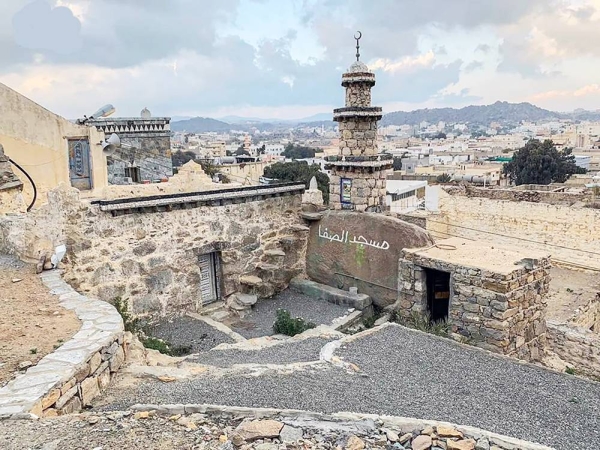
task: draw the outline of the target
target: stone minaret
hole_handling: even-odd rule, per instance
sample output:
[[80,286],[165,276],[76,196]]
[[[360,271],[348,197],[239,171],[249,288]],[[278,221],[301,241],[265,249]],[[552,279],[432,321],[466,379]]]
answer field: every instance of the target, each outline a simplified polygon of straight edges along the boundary
[[360,32],[357,41],[357,61],[352,64],[347,72],[342,75],[342,86],[346,88],[345,107],[334,110],[334,120],[339,123],[340,138],[338,155],[327,158],[326,169],[331,170],[330,185],[330,205],[333,210],[346,209],[379,212],[385,210],[386,188],[386,178],[388,170],[392,168],[392,158],[388,155],[379,155],[377,143],[377,123],[382,117],[382,107],[371,107],[371,89],[375,84],[375,76],[364,63],[360,62],[359,46]]

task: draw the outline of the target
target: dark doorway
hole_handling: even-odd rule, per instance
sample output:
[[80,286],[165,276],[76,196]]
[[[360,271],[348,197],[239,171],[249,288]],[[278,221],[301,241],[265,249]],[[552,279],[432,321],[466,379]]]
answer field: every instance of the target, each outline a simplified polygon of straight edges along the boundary
[[205,254],[199,256],[200,276],[200,289],[202,305],[207,305],[220,299],[220,260],[219,255],[216,251],[211,253]]
[[427,306],[431,322],[445,321],[448,319],[450,295],[450,273],[430,269],[426,269],[427,295]]
[[90,152],[89,140],[85,139],[68,139],[69,165],[69,171],[71,183],[72,186],[80,190],[90,190],[92,187]]

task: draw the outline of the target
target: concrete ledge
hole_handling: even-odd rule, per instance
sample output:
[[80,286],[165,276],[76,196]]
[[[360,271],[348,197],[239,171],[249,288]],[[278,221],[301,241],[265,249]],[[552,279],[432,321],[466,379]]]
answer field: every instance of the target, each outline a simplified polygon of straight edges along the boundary
[[50,289],[51,294],[59,296],[61,306],[74,311],[82,323],[81,329],[68,341],[55,351],[45,356],[35,365],[0,389],[0,419],[30,417],[53,416],[75,412],[83,408],[109,384],[112,374],[117,371],[125,359],[125,349],[123,340],[124,328],[121,316],[113,306],[105,302],[88,298],[79,294],[63,281],[58,270],[40,274],[43,283]]
[[362,311],[366,309],[372,305],[372,300],[367,294],[352,294],[348,292],[309,280],[296,278],[291,280],[290,287],[300,293],[336,304],[343,305]]
[[231,415],[237,418],[246,418],[259,419],[272,418],[284,423],[292,422],[300,420],[307,426],[319,427],[328,422],[330,427],[335,428],[337,423],[340,427],[347,423],[371,421],[375,424],[382,423],[382,427],[398,427],[402,433],[410,433],[416,429],[422,429],[428,426],[444,426],[457,429],[467,437],[477,440],[487,438],[490,444],[508,450],[553,450],[552,448],[542,445],[490,432],[474,427],[457,425],[452,423],[393,416],[343,412],[332,414],[325,414],[309,411],[285,409],[235,407],[205,404],[185,404],[167,405],[137,404],[129,408],[134,411],[154,411],[158,414],[168,416],[179,414],[195,414],[193,413],[224,415]]

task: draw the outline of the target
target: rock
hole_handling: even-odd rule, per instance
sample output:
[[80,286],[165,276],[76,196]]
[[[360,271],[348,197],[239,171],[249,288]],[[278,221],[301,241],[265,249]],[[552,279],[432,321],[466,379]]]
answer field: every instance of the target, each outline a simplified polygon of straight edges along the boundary
[[25,370],[30,367],[34,365],[33,364],[31,361],[24,361],[20,363],[18,367],[20,371],[21,370]]
[[490,444],[488,439],[486,438],[482,438],[477,441],[475,446],[475,450],[490,450]]
[[345,450],[362,450],[365,448],[365,444],[363,440],[354,435],[351,435],[348,439],[347,444],[346,442]]
[[261,443],[263,444],[259,444],[254,447],[255,450],[278,450],[278,446],[277,444],[269,443]]
[[198,429],[198,427],[194,421],[189,417],[183,416],[176,421],[176,423],[187,428],[188,429],[193,431]]
[[426,435],[420,435],[413,439],[411,446],[413,450],[427,450],[431,448],[432,446],[432,439],[430,436]]
[[42,400],[42,407],[44,410],[55,404],[58,399],[60,398],[61,394],[61,390],[59,389],[52,389]]
[[262,279],[256,276],[250,275],[243,275],[245,276],[240,276],[239,281],[242,284],[250,286],[256,286],[262,283],[263,281]]
[[82,402],[84,406],[90,405],[93,399],[100,394],[100,390],[97,378],[95,377],[89,377],[82,381],[80,385],[80,389]]
[[303,438],[303,429],[294,427],[288,425],[284,425],[280,432],[280,440],[285,443],[286,442],[296,442]]
[[240,424],[235,431],[243,440],[250,441],[258,439],[271,438],[278,437],[283,427],[283,423],[269,419],[267,420],[261,420],[245,421]]
[[465,440],[461,440],[457,441],[449,440],[447,442],[447,449],[450,450],[474,450],[476,442],[472,439],[469,439]]
[[234,447],[232,442],[230,441],[228,441],[219,447],[219,450],[234,450]]
[[257,303],[258,298],[256,295],[246,294],[237,293],[236,295],[235,293],[235,301],[241,305],[242,306],[246,307],[250,307]]
[[401,444],[403,444],[411,440],[412,438],[412,434],[410,433],[406,433],[399,438],[398,442]]
[[454,428],[445,426],[438,426],[437,428],[437,432],[438,436],[448,438],[461,438],[463,437],[463,433],[459,431]]
[[397,442],[399,441],[399,437],[397,433],[391,430],[386,430],[386,435],[387,439],[391,442]]
[[242,446],[245,442],[244,438],[237,433],[234,432],[230,437],[231,441],[236,447],[238,447]]
[[432,426],[426,426],[421,432],[421,434],[426,435],[432,436],[430,435],[434,434],[434,430]]
[[272,250],[266,250],[264,253],[265,256],[280,257],[285,257],[286,255],[284,251],[276,249]]
[[226,311],[217,311],[211,315],[211,318],[216,321],[219,322],[220,322],[228,318],[230,314]]
[[148,411],[139,411],[134,414],[134,419],[138,420],[142,419],[146,419],[150,417],[150,412]]
[[17,283],[23,280],[19,278],[14,278],[10,281],[12,281],[12,283]]

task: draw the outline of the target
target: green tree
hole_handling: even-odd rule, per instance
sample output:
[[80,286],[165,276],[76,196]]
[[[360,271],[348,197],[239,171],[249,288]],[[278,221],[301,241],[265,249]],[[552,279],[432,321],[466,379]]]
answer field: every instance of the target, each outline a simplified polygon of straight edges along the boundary
[[302,182],[308,187],[313,176],[316,178],[319,190],[323,193],[324,202],[328,205],[329,199],[329,177],[324,173],[320,171],[320,166],[316,164],[310,165],[304,161],[293,161],[291,162],[279,162],[265,168],[264,175],[267,178],[273,178],[283,182]]
[[174,167],[179,167],[183,165],[191,160],[195,160],[196,156],[196,154],[190,151],[183,152],[179,150],[177,151],[172,153],[172,163]]
[[247,151],[242,147],[239,147],[234,153],[235,156],[240,156],[244,155],[246,156],[250,156],[250,153]]
[[299,159],[314,158],[316,151],[314,148],[303,146],[296,145],[292,143],[289,143],[282,154],[285,158],[292,159]]
[[546,140],[543,142],[537,139],[532,139],[525,144],[525,146],[515,152],[512,160],[504,165],[503,171],[509,178],[513,182],[517,185],[528,184],[536,184],[547,185],[554,182],[563,183],[573,174],[587,173],[585,169],[578,167],[575,163],[575,158],[572,154],[572,149],[566,149],[559,151],[554,144],[552,140]]
[[436,181],[441,184],[448,183],[452,181],[452,179],[450,175],[446,173],[444,173],[436,177]]

